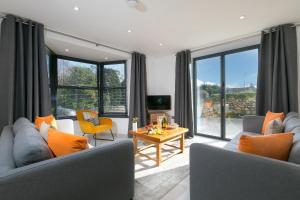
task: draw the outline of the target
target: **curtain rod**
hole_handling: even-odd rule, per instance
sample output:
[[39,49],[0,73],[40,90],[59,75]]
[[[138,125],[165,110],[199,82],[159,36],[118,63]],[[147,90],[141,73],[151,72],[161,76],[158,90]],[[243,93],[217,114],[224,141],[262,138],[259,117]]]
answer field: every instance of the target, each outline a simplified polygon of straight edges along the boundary
[[[191,49],[191,53],[192,53],[203,50],[209,48],[211,48],[219,46],[224,44],[228,44],[229,43],[238,41],[253,37],[258,36],[261,34],[261,31],[258,31],[256,32],[244,35],[231,39],[229,39],[217,42],[217,43],[205,46],[205,45],[202,47],[192,50]],[[300,23],[295,23],[295,24],[290,27],[296,27],[300,26]],[[262,30],[263,32],[267,33],[270,31],[267,29]]]
[[[91,43],[97,46],[96,47],[100,46],[114,50],[125,53],[130,54],[132,54],[132,52],[121,49],[104,44],[103,44],[96,42],[83,38],[69,34],[62,32],[58,31],[45,27],[45,30],[50,32],[65,36],[75,39],[90,43]],[[23,17],[18,17],[17,21],[21,22],[28,25],[28,23],[29,19],[21,18]],[[5,15],[1,15],[0,18],[5,19],[6,17]]]

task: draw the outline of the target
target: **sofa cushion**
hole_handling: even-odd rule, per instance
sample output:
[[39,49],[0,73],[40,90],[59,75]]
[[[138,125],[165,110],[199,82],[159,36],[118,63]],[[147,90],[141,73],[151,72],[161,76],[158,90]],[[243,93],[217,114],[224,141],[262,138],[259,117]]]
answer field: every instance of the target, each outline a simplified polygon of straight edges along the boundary
[[33,126],[24,125],[21,129],[18,130],[15,134],[13,149],[13,154],[16,165],[18,167],[24,166],[30,164],[48,159],[53,157],[52,153],[47,144],[38,132]]
[[288,161],[290,151],[293,144],[293,133],[279,133],[275,134],[267,135],[252,136],[242,135],[240,138],[240,143],[238,147],[239,150],[243,152],[257,155],[262,156],[269,157],[275,159],[286,161]]
[[265,135],[277,133],[282,133],[284,128],[283,123],[281,119],[275,119],[273,120],[269,123],[267,128],[265,132]]
[[16,134],[20,128],[21,130],[25,125],[28,126],[33,126],[31,127],[35,126],[26,118],[22,117],[18,119],[14,122],[13,129],[14,134]]
[[36,117],[35,120],[35,126],[38,130],[39,129],[42,122],[44,122],[48,124],[52,127],[56,129],[57,129],[57,123],[55,117],[52,115],[47,115],[49,116],[40,117]]
[[298,117],[299,118],[300,117],[298,113],[294,112],[289,112],[286,116],[283,122],[284,125],[289,119],[293,118],[297,118]]
[[284,119],[284,114],[283,112],[279,113],[275,113],[268,111],[265,117],[263,124],[262,131],[260,131],[264,134],[266,133],[267,129],[268,126],[271,121],[279,118],[280,119],[283,121]]
[[298,140],[294,142],[291,150],[290,153],[288,161],[291,162],[298,164],[300,164],[300,140]]
[[295,129],[298,127],[300,127],[300,118],[298,117],[294,117],[292,118],[291,118],[287,121],[285,122],[284,127],[284,132],[294,132],[294,128]]
[[77,136],[70,134],[58,131],[58,130],[50,128],[48,132],[48,144],[55,156],[61,156],[71,154],[79,151],[84,150],[89,148],[87,138],[82,136]]
[[225,149],[230,150],[237,151],[238,149],[238,147],[241,135],[248,135],[252,136],[257,135],[262,135],[260,134],[249,132],[242,132],[238,134],[230,141],[224,146]]
[[6,126],[5,128],[4,126],[0,139],[0,174],[8,171],[15,168],[15,164],[13,156],[13,143],[14,139],[13,130],[11,126]]

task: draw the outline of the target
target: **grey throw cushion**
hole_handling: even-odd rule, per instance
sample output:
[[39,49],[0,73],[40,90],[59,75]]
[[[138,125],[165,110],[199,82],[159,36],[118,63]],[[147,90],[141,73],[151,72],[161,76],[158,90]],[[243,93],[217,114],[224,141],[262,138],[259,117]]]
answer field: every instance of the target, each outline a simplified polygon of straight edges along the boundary
[[289,159],[288,161],[291,162],[298,164],[300,164],[300,142],[298,139],[296,142],[295,140],[292,148],[290,152]]
[[12,129],[13,128],[9,126],[5,126],[3,130],[0,139],[0,174],[8,171],[15,168],[15,164],[13,156],[13,145],[14,137]]
[[13,154],[15,162],[17,167],[25,166],[26,165],[45,160],[52,158],[53,156],[48,146],[44,140],[38,132],[33,126],[29,126],[25,124],[22,128],[18,130],[15,134],[13,150]]
[[299,118],[300,117],[298,113],[294,112],[289,112],[285,117],[283,124],[285,124],[289,119],[293,118],[297,118],[298,117]]
[[281,133],[282,133],[284,128],[283,123],[281,119],[274,119],[276,120],[272,120],[268,125],[268,127],[265,133],[266,134]]
[[298,117],[294,117],[292,118],[291,118],[284,123],[284,132],[293,132],[294,129],[300,127],[300,118]]
[[92,123],[96,126],[100,125],[99,119],[97,118],[92,118],[88,120],[86,120]]
[[35,127],[34,126],[27,118],[26,118],[22,117],[18,119],[14,122],[13,129],[14,134],[15,134],[26,125],[27,126]]

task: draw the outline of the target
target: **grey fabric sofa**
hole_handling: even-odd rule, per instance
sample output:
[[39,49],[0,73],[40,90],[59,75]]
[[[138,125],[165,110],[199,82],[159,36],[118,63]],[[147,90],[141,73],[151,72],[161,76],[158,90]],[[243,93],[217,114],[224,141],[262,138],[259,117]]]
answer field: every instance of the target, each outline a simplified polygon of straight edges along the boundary
[[227,144],[224,149],[201,144],[192,144],[190,151],[190,192],[191,200],[300,200],[300,116],[296,113],[289,113],[284,120],[285,132],[291,132],[295,133],[294,138],[294,143],[290,153],[289,161],[287,162],[259,156],[238,152],[237,147],[240,135],[245,134],[254,135],[259,134],[263,123],[264,117],[258,116],[246,116],[243,121],[243,131]]
[[0,157],[0,162],[6,164],[1,168],[0,179],[0,200],[7,200],[82,200],[86,199],[121,200],[128,200],[134,197],[134,160],[133,145],[130,140],[121,140],[106,144],[76,153],[67,156],[57,157],[20,167],[16,168],[14,161],[9,157],[13,155],[14,132],[12,127],[6,126],[3,130],[0,139],[0,152],[10,152],[4,156]]

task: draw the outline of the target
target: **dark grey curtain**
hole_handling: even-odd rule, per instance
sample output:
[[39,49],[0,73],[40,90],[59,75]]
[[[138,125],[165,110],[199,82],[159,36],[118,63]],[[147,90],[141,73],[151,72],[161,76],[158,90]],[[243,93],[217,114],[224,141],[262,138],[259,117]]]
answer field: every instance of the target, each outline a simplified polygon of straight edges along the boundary
[[182,127],[188,128],[190,130],[187,134],[188,137],[193,137],[193,129],[192,106],[192,101],[191,86],[190,71],[191,53],[188,49],[184,51],[178,52],[176,55],[176,64],[175,87],[175,122],[179,124]]
[[133,129],[132,128],[132,120],[135,116],[139,119],[138,126],[141,127],[146,125],[147,123],[147,106],[146,102],[147,92],[147,83],[146,62],[146,56],[142,54],[135,52],[132,55],[131,65],[130,90],[130,97],[129,118],[129,130]]
[[30,21],[26,21],[26,24],[22,19],[8,14],[4,20],[3,18],[1,29],[0,52],[0,106],[0,130],[5,125],[13,123],[18,117],[25,117],[32,121],[37,116],[42,116],[50,114],[51,108],[46,61],[45,45],[44,40],[44,28],[42,24]]
[[298,90],[297,53],[297,48],[296,27],[291,24],[277,26],[266,32],[262,32],[261,37],[260,58],[257,87],[257,98],[256,102],[258,115],[265,115],[268,110],[275,112],[282,112],[287,113],[291,111],[298,112]]

